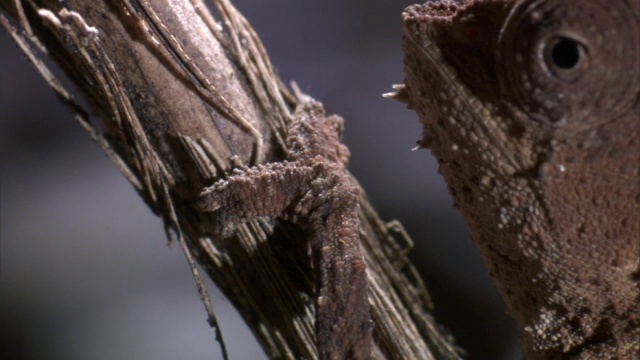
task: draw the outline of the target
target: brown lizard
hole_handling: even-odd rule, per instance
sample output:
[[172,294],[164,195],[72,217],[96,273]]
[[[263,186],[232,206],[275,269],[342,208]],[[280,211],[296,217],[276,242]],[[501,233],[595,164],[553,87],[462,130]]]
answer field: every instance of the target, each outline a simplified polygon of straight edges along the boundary
[[347,149],[340,141],[344,121],[338,116],[325,117],[322,105],[299,93],[300,102],[295,114],[295,120],[289,131],[287,161],[270,163],[243,170],[236,170],[228,179],[222,180],[203,191],[196,203],[201,210],[213,212],[215,224],[221,235],[228,234],[241,223],[260,217],[278,218],[300,226],[307,232],[315,276],[316,288],[315,302],[316,318],[315,324],[317,347],[320,359],[333,360],[345,359],[362,360],[371,358],[372,326],[368,296],[368,285],[365,262],[360,249],[360,226],[358,214],[359,187],[351,181],[345,171],[349,153]]
[[433,1],[408,7],[403,14],[405,66],[406,81],[393,96],[417,111],[424,128],[419,146],[432,150],[459,210],[463,213],[491,274],[523,332],[523,347],[526,359],[640,359],[640,1],[634,0],[532,0],[528,1],[460,0],[456,1]]

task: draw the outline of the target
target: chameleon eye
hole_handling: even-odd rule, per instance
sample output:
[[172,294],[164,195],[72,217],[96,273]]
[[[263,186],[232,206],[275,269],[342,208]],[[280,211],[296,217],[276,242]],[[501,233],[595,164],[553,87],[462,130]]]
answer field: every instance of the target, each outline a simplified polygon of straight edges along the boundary
[[542,48],[542,55],[547,69],[553,76],[560,80],[569,82],[578,78],[588,66],[586,46],[577,40],[566,36],[554,36],[545,41]]

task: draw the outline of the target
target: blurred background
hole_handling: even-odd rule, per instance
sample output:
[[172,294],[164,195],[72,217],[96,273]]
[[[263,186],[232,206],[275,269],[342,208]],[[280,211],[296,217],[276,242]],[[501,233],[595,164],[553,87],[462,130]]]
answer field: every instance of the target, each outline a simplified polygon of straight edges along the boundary
[[[161,221],[151,213],[123,177],[81,129],[5,33],[0,33],[0,355],[4,359],[221,359],[221,355],[181,250],[176,246],[168,248]],[[411,255],[436,303],[435,318],[453,333],[459,345],[467,350],[469,359],[520,359],[517,331],[490,279],[438,172],[436,163],[427,150],[410,151],[421,134],[417,116],[401,104],[381,97],[394,84],[403,82],[400,13],[410,2],[391,0],[259,1],[235,0],[236,4],[258,31],[281,78],[287,83],[295,79],[301,88],[323,102],[328,112],[342,115],[346,119],[345,141],[352,153],[350,168],[367,192],[384,220],[400,219],[416,243]],[[213,300],[232,359],[267,359],[249,331],[224,297],[210,284]]]

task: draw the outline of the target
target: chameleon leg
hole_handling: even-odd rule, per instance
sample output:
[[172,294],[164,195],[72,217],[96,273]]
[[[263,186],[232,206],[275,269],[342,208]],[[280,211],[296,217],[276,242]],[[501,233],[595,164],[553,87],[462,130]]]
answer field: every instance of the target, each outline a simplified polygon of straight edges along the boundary
[[[372,325],[368,300],[368,285],[365,262],[361,254],[360,247],[358,208],[358,188],[344,179],[334,179],[333,184],[318,193],[311,191],[305,198],[311,196],[314,200],[309,202],[311,227],[309,235],[316,281],[316,335],[321,359],[369,359],[371,352],[371,337]],[[343,177],[347,180],[343,172],[335,177]]]
[[317,346],[321,359],[366,359],[370,357],[372,328],[368,299],[368,286],[365,263],[359,248],[358,187],[349,180],[342,167],[318,157],[306,161],[273,163],[237,172],[228,179],[220,181],[204,191],[197,201],[197,206],[204,211],[214,211],[216,224],[222,234],[228,233],[240,224],[257,217],[280,217],[304,228],[311,248],[316,282],[316,327]]

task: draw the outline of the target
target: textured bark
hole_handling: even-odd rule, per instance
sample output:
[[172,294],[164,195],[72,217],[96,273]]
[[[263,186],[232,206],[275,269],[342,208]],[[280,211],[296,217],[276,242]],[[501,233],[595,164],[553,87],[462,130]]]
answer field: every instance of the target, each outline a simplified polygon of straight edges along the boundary
[[[1,23],[64,102],[76,112],[76,118],[119,168],[155,213],[162,217],[169,235],[177,238],[189,259],[192,255],[235,306],[271,358],[317,358],[313,329],[313,282],[309,259],[298,229],[284,222],[256,221],[240,226],[231,237],[216,236],[208,214],[197,211],[191,203],[203,188],[230,173],[233,168],[283,160],[286,152],[284,143],[296,101],[275,75],[264,50],[252,29],[226,0],[215,1],[217,20],[199,0],[118,1],[44,0],[19,2],[1,0]],[[375,342],[374,358],[404,359],[459,358],[450,340],[440,333],[428,312],[431,306],[428,294],[417,273],[406,257],[412,243],[398,222],[383,223],[361,191],[360,207],[361,241],[368,268]],[[77,86],[101,121],[99,125],[92,124],[85,113],[39,60],[35,51],[56,61]]]

